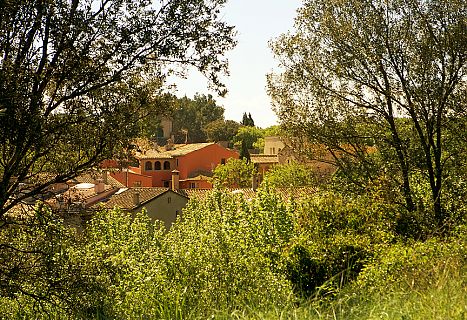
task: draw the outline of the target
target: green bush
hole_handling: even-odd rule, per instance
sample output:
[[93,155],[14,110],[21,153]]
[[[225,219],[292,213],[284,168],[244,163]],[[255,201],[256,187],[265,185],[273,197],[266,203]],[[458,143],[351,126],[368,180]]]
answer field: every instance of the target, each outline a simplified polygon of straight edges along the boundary
[[357,283],[358,287],[374,291],[385,290],[389,287],[395,287],[399,289],[422,290],[434,285],[438,282],[442,282],[448,277],[461,270],[465,270],[467,256],[465,235],[464,236],[445,239],[433,238],[426,241],[409,241],[405,243],[399,243],[384,247],[380,247],[378,251],[374,253],[374,258],[368,263],[359,275]]
[[316,294],[321,297],[336,294],[345,285],[356,278],[368,258],[371,257],[368,241],[362,238],[334,237],[321,241],[317,241],[309,243],[305,243],[298,241],[292,244],[285,253],[287,269],[286,270],[288,278],[294,286],[295,291],[298,297],[306,298]]
[[[191,201],[169,231],[159,222],[153,223],[144,212],[134,215],[118,210],[98,212],[81,233],[67,227],[48,210],[39,207],[24,223],[14,223],[1,229],[1,275],[0,318],[154,319],[229,318],[260,318],[264,317],[319,318],[321,313],[327,318],[365,318],[372,307],[385,312],[395,302],[407,297],[413,302],[408,308],[418,308],[412,292],[421,292],[427,302],[432,291],[443,295],[452,287],[465,289],[465,227],[459,225],[449,238],[434,237],[426,241],[409,240],[397,234],[397,222],[403,210],[389,203],[377,192],[349,197],[327,191],[319,191],[301,199],[288,201],[265,185],[258,190],[255,198],[247,199],[240,193],[215,190],[203,200]],[[458,285],[448,281],[449,275],[462,280]],[[378,296],[384,300],[380,307]],[[17,249],[13,252],[6,245]]]

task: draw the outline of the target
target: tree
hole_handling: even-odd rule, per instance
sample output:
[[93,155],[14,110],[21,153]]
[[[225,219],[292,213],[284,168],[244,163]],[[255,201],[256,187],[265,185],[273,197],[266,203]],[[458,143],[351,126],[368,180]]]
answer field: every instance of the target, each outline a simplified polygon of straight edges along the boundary
[[223,120],[219,119],[210,123],[204,127],[203,131],[205,132],[208,141],[218,142],[219,141],[227,141],[232,142],[234,137],[237,133],[240,126],[238,122],[231,120]]
[[316,174],[306,165],[294,162],[287,164],[274,166],[271,170],[267,171],[264,176],[263,182],[267,182],[268,185],[276,187],[296,187],[303,186],[316,185],[317,179]]
[[[88,0],[55,1],[21,0],[0,2],[0,109],[2,113],[0,120],[0,218],[8,210],[26,198],[40,194],[51,184],[68,179],[127,148],[131,139],[138,134],[138,118],[146,113],[145,103],[138,94],[146,82],[156,80],[162,83],[169,70],[179,65],[194,66],[207,76],[221,94],[225,87],[219,82],[218,75],[226,71],[226,61],[221,56],[235,44],[233,28],[220,21],[220,10],[225,0],[170,0],[161,2],[112,0],[102,1]],[[19,187],[27,182],[30,187],[27,192],[20,192]]]
[[230,188],[246,188],[252,186],[252,182],[253,176],[256,172],[256,170],[253,163],[248,162],[244,159],[229,158],[226,164],[218,165],[214,170],[213,181],[215,186]]
[[251,113],[248,113],[248,116],[246,112],[244,112],[241,123],[242,125],[247,126],[253,127],[255,126],[254,121],[252,118]]
[[280,136],[282,135],[282,131],[279,125],[274,125],[261,130],[263,131],[263,137],[257,139],[257,140],[253,145],[254,148],[260,150],[261,153],[264,149],[264,144],[265,142],[264,137],[276,136]]
[[170,93],[163,93],[156,96],[151,99],[151,105],[153,107],[139,123],[140,128],[139,132],[139,136],[142,137],[147,138],[151,140],[155,140],[163,135],[161,121],[162,117],[170,117],[171,113],[175,108],[177,104],[177,97]]
[[234,138],[234,142],[236,146],[236,147],[240,148],[243,144],[246,149],[252,149],[254,144],[258,139],[263,138],[263,130],[259,128],[255,127],[247,126],[242,126],[244,127],[240,127],[237,133]]
[[224,109],[222,106],[218,106],[212,95],[196,94],[193,99],[186,97],[180,98],[175,109],[172,114],[173,124],[173,130],[176,143],[185,143],[186,138],[189,143],[207,142],[206,132],[203,129],[209,124],[214,121],[224,119]]
[[[350,155],[361,163],[368,159],[367,142],[373,141],[377,149],[390,149],[395,157],[391,160],[398,169],[390,174],[400,186],[407,210],[415,210],[411,178],[413,171],[421,172],[430,186],[432,208],[439,224],[443,223],[445,216],[442,208],[444,179],[455,155],[459,150],[448,149],[448,132],[452,122],[464,116],[466,109],[466,83],[467,39],[466,26],[467,2],[457,0],[397,0],[385,1],[375,0],[353,1],[322,0],[314,1],[306,1],[296,20],[296,33],[281,36],[273,45],[273,49],[285,71],[281,75],[268,75],[268,88],[281,123],[296,135],[302,134],[309,143],[324,143],[333,153]],[[420,160],[409,157],[410,149],[421,149],[423,167],[416,165]],[[413,139],[404,138],[403,131],[408,120],[413,133]],[[367,128],[361,132],[358,128]]]

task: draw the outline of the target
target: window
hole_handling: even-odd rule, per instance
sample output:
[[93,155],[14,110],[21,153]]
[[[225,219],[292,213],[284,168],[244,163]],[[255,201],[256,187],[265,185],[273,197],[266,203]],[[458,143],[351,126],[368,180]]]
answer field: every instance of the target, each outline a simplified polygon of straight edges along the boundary
[[158,161],[157,160],[154,164],[154,170],[161,170],[161,163]]
[[275,147],[273,147],[272,150],[272,154],[275,154]]
[[168,197],[167,200],[170,205],[171,202],[171,197]]
[[196,189],[196,184],[193,182],[190,183],[190,188],[194,189],[195,187]]
[[145,170],[148,171],[152,170],[152,163],[149,161],[148,160],[145,164]]
[[164,168],[164,170],[170,170],[170,162],[169,161],[165,161],[163,166]]
[[164,181],[163,183],[165,188],[169,188],[170,184],[170,181]]
[[179,161],[180,160],[176,159],[176,167],[180,166],[179,165]]
[[141,181],[134,181],[133,183],[133,187],[141,187]]
[[221,163],[222,165],[226,164],[226,159],[224,158],[221,159]]

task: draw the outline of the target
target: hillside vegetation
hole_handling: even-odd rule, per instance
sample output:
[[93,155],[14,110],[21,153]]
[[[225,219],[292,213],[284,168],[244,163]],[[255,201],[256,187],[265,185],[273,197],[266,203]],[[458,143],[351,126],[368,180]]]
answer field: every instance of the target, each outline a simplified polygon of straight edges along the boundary
[[[464,319],[466,310],[465,256],[465,221],[454,221],[449,233],[440,234],[426,233],[425,221],[414,218],[407,227],[407,212],[401,207],[385,201],[378,190],[373,189],[364,194],[350,196],[326,189],[290,202],[264,184],[255,199],[245,200],[241,194],[232,194],[214,190],[204,201],[190,201],[181,218],[168,232],[159,222],[151,223],[144,212],[133,218],[118,210],[104,211],[96,215],[81,234],[64,226],[44,208],[37,207],[35,217],[26,220],[28,225],[11,225],[8,233],[2,233],[2,242],[22,249],[14,257],[25,266],[29,264],[30,269],[21,269],[18,278],[12,280],[1,290],[9,290],[10,296],[2,295],[0,306],[1,318],[11,318],[156,319],[337,319]],[[15,262],[3,255],[2,267],[10,266]]]

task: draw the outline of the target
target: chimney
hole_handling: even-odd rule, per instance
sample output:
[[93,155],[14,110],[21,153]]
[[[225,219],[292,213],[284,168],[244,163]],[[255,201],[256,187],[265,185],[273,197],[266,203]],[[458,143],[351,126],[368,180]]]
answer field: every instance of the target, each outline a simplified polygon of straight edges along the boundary
[[133,193],[133,205],[136,207],[140,205],[140,193],[136,191],[136,192]]
[[179,171],[177,170],[173,170],[172,173],[172,190],[176,190],[179,189]]
[[96,179],[95,184],[95,188],[94,186],[95,191],[97,194],[102,193],[105,189],[105,185],[103,180],[101,179]]
[[168,151],[173,150],[174,148],[174,144],[172,139],[168,139],[166,144],[165,146],[165,150]]
[[108,173],[107,171],[103,171],[103,182],[104,184],[108,184]]

